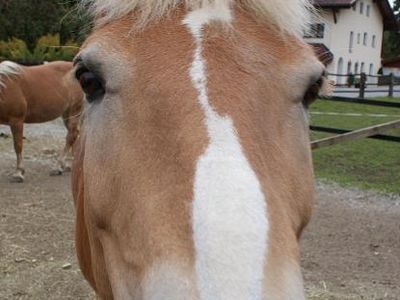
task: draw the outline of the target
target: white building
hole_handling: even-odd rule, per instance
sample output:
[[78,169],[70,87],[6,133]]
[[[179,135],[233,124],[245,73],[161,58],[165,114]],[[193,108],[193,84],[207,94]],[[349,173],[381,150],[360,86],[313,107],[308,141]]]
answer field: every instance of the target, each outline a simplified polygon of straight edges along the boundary
[[[388,0],[314,0],[314,5],[320,10],[320,19],[311,25],[310,31],[304,34],[304,39],[314,46],[326,65],[329,73],[340,74],[358,74],[364,72],[371,75],[376,75],[381,66],[381,58],[383,38],[383,32],[386,30],[398,30],[398,24]],[[336,83],[341,84],[346,82],[346,77],[337,76]]]
[[383,62],[383,75],[388,75],[392,74],[397,77],[400,78],[400,57],[397,58],[388,60]]

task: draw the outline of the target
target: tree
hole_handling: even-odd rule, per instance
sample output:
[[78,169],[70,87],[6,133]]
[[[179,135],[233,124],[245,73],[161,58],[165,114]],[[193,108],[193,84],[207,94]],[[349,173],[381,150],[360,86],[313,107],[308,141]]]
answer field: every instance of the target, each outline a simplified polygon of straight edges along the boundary
[[76,0],[63,1],[57,0],[0,0],[0,40],[6,40],[15,37],[25,41],[29,49],[33,49],[38,38],[47,34],[60,34],[63,43],[69,39],[78,40],[81,34],[80,30],[83,19],[82,15],[78,13],[75,7],[78,1]]
[[[385,59],[395,58],[400,56],[400,30],[392,32],[386,32],[384,36],[384,42],[383,55]],[[400,21],[400,0],[395,0],[394,3],[394,10],[396,17],[399,23]]]
[[59,31],[60,35],[61,43],[64,44],[69,40],[73,40],[78,42],[82,42],[85,38],[87,34],[90,30],[91,22],[88,15],[78,8],[78,4],[81,0],[69,0],[68,2],[64,1],[61,8],[60,7],[62,18],[60,21],[60,27]]

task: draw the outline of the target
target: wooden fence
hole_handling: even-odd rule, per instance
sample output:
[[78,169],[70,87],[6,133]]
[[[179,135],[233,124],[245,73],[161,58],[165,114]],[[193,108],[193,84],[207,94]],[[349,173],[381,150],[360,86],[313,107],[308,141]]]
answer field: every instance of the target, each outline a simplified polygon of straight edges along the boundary
[[[357,90],[342,90],[338,89],[334,91],[337,94],[344,93],[348,94],[352,93],[356,94],[359,98],[364,99],[367,93],[387,93],[387,97],[393,97],[395,92],[400,94],[400,77],[397,77],[392,74],[388,75],[367,75],[366,73],[354,74],[337,74],[329,73],[327,78],[335,80],[335,87],[344,87],[351,88],[353,87]],[[345,82],[341,82],[341,78],[345,79]],[[368,89],[368,87],[375,87],[375,89]]]
[[[311,144],[312,150],[333,145],[344,142],[365,138],[369,138],[394,142],[400,142],[400,136],[384,135],[385,132],[392,129],[400,128],[400,120],[397,120],[381,124],[354,130],[349,130],[338,128],[315,126],[310,126],[310,130],[314,131],[330,133],[335,133],[336,135],[314,141]],[[334,101],[348,103],[354,103],[362,105],[368,105],[386,107],[390,107],[394,109],[400,109],[400,102],[394,102],[375,100],[369,100],[360,98],[332,97],[319,100],[320,101]]]

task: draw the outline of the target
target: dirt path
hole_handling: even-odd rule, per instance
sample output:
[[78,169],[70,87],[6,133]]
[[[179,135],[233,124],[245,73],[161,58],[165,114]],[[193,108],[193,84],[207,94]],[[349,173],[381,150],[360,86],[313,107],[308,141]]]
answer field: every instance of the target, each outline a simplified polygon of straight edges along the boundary
[[[26,182],[22,184],[9,183],[9,175],[14,167],[15,159],[12,150],[12,138],[0,138],[0,299],[89,299],[90,290],[80,273],[74,253],[73,237],[74,219],[69,176],[51,177],[49,173],[53,167],[57,152],[62,148],[65,131],[59,121],[46,126],[28,126],[25,135],[25,156]],[[7,132],[4,127],[0,127],[0,132]]]
[[[26,182],[22,184],[10,184],[8,177],[14,166],[14,157],[11,138],[0,137],[0,299],[88,299],[92,297],[90,290],[80,273],[75,257],[73,246],[73,233],[74,219],[69,176],[53,177],[47,176],[54,165],[54,156],[62,146],[65,132],[59,121],[48,125],[29,127],[26,132],[25,151]],[[400,198],[368,192],[344,189],[334,185],[319,183],[317,189],[318,199],[313,220],[302,239],[302,260],[306,285],[309,299],[400,299]],[[9,132],[0,126],[0,132]]]
[[305,278],[311,299],[400,299],[400,197],[384,195],[376,193],[345,189],[331,184],[325,184],[319,183],[317,189],[317,201],[313,219],[302,238],[302,260]]

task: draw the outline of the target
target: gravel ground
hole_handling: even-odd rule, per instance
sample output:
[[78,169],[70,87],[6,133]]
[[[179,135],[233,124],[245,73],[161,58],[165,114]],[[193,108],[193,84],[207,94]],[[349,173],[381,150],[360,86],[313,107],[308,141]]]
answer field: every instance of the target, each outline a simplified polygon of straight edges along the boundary
[[302,261],[305,279],[310,299],[400,299],[400,197],[395,195],[385,195],[380,193],[355,189],[344,189],[335,184],[319,182],[317,186],[317,198],[313,218],[302,239]]
[[[15,163],[11,137],[0,136],[0,299],[94,299],[91,291],[81,275],[75,258],[73,238],[74,218],[69,175],[54,177],[48,175],[54,166],[57,153],[62,148],[65,132],[60,121],[46,124],[26,126],[25,135],[26,182],[22,184],[13,184],[9,182],[9,175],[12,171]],[[302,238],[302,263],[307,291],[309,299],[400,299],[400,197],[395,195],[386,195],[354,189],[344,189],[334,184],[319,182],[317,186],[317,198],[313,219]],[[6,127],[0,126],[0,133],[10,134]]]

